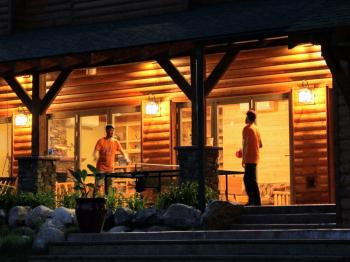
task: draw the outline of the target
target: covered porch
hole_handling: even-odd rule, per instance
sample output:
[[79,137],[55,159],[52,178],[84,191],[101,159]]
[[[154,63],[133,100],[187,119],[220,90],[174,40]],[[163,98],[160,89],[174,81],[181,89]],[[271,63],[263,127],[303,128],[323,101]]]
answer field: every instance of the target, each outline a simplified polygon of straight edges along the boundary
[[[275,28],[262,16],[258,24],[251,25],[245,21],[246,29],[240,29],[228,10],[235,4],[226,4],[217,9],[201,8],[190,15],[176,14],[165,20],[158,18],[147,19],[145,27],[134,27],[126,22],[108,27],[106,25],[74,27],[67,29],[55,29],[55,36],[48,30],[39,31],[40,40],[35,41],[35,33],[25,33],[1,38],[3,46],[1,73],[2,78],[1,93],[2,98],[0,112],[3,121],[1,127],[7,137],[4,167],[6,176],[18,176],[18,167],[15,158],[24,155],[41,156],[52,155],[60,157],[57,168],[59,172],[65,173],[68,168],[83,168],[92,162],[91,155],[96,139],[103,136],[105,123],[114,123],[117,137],[128,151],[132,163],[150,163],[172,165],[178,164],[175,146],[196,146],[198,164],[196,171],[204,185],[204,152],[206,147],[219,147],[220,151],[218,162],[219,168],[231,170],[241,170],[240,160],[235,158],[234,153],[240,146],[245,111],[253,107],[258,113],[258,125],[261,129],[264,145],[258,179],[265,204],[274,204],[274,192],[289,196],[284,204],[337,203],[340,209],[340,217],[347,207],[347,197],[339,194],[345,185],[347,169],[342,153],[336,146],[347,137],[343,128],[349,117],[346,107],[349,78],[347,74],[349,40],[344,38],[347,30],[338,28],[325,33],[323,29],[305,28],[298,24],[299,19],[290,17],[281,28]],[[245,195],[241,180],[238,176],[230,178],[231,200],[244,203]],[[28,52],[23,52],[13,44],[21,40],[32,39],[31,47]],[[154,114],[147,114],[146,105],[151,99],[159,105],[159,111]],[[30,122],[24,125],[16,125],[15,120],[20,113],[29,114]],[[299,95],[304,87],[312,92],[312,101],[303,102]],[[223,27],[210,27],[211,20],[219,16]],[[209,18],[204,24],[194,22],[199,18]],[[120,169],[126,169],[122,159],[117,159]],[[336,201],[336,182],[340,183],[337,196]],[[246,21],[243,15],[234,18]],[[223,181],[218,181],[221,192]],[[340,220],[346,222],[346,216]]]

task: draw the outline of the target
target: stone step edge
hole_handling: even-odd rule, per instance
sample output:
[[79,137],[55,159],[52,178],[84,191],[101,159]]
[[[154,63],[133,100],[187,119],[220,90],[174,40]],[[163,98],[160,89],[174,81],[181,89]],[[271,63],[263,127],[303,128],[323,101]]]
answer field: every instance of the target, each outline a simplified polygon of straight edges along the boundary
[[294,255],[274,255],[271,254],[267,255],[203,255],[139,255],[132,255],[128,256],[124,255],[52,255],[34,256],[30,256],[28,259],[29,262],[33,260],[36,261],[48,261],[52,259],[59,260],[69,259],[69,260],[79,259],[80,262],[82,259],[86,259],[94,261],[100,260],[115,259],[118,261],[125,259],[130,260],[141,259],[141,261],[147,261],[146,259],[151,261],[155,261],[161,259],[174,259],[178,260],[189,259],[197,261],[201,261],[205,260],[210,261],[223,260],[238,261],[249,259],[248,261],[253,261],[257,259],[264,259],[263,261],[267,261],[265,259],[268,259],[268,261],[286,261],[287,258],[289,262],[290,261],[349,261],[350,256],[335,256],[337,255],[331,256],[327,255],[323,256]]
[[117,245],[139,245],[166,244],[170,245],[187,244],[195,245],[208,244],[233,244],[237,243],[242,244],[248,244],[252,243],[259,244],[279,244],[283,245],[298,244],[302,243],[307,245],[320,244],[330,244],[334,245],[341,244],[350,244],[350,239],[300,239],[211,239],[171,240],[127,240],[119,241],[121,240],[111,241],[82,242],[51,242],[48,247],[61,246],[88,246]]
[[[286,233],[291,232],[295,234],[299,232],[313,234],[311,233],[326,234],[326,233],[333,234],[350,234],[350,229],[344,229],[334,228],[330,229],[318,228],[307,229],[303,228],[281,229],[275,229],[265,228],[263,229],[240,229],[222,230],[200,231],[174,231],[152,232],[132,232],[110,233],[92,233],[88,234],[84,233],[73,233],[69,234],[66,241],[62,243],[87,242],[94,242],[88,239],[110,238],[117,237],[119,242],[122,237],[126,238],[129,236],[137,237],[136,241],[137,240],[151,240],[150,237],[169,237],[168,241],[170,240],[179,236],[183,239],[209,239],[213,238],[218,239],[226,239],[233,235],[237,234],[248,233],[250,234],[255,232],[260,234],[265,232]],[[239,226],[242,225],[262,225],[260,224],[235,224]],[[146,239],[139,239],[143,237],[149,237]],[[275,225],[281,225],[280,223]],[[158,240],[164,240],[163,238]],[[302,225],[300,224],[294,224],[297,225]]]

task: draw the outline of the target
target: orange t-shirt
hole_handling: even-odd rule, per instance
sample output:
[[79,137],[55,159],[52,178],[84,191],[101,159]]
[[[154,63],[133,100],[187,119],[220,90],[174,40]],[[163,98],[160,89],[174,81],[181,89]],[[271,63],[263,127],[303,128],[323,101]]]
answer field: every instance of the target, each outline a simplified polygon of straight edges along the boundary
[[243,129],[243,162],[246,163],[253,163],[257,164],[259,161],[259,149],[261,146],[261,141],[260,134],[256,126],[252,124],[247,124]]
[[99,152],[99,156],[96,167],[98,171],[112,172],[114,171],[114,167],[115,157],[116,154],[121,151],[121,147],[120,143],[116,140],[111,139],[107,139],[104,137],[97,141],[95,148],[95,150]]

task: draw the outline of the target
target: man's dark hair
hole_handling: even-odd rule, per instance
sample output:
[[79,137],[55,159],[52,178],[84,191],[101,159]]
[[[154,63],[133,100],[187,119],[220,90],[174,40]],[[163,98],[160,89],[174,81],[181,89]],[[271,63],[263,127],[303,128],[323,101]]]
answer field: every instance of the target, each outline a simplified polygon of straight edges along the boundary
[[256,114],[254,110],[249,110],[246,114],[250,122],[254,122],[256,119]]
[[112,125],[106,125],[105,130],[106,128],[106,132],[107,131],[111,129],[114,129],[114,126]]

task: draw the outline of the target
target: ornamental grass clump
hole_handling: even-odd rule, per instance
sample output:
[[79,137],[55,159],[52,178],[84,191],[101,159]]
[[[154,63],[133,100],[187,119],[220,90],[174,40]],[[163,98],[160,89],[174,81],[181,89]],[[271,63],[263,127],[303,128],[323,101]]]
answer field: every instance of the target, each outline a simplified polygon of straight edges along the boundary
[[[171,185],[168,191],[161,193],[158,197],[156,202],[156,206],[161,209],[167,209],[171,204],[180,203],[197,208],[199,208],[198,193],[199,187],[197,182],[186,182],[179,186]],[[205,199],[206,203],[218,199],[218,193],[210,187],[206,185],[205,190]]]

